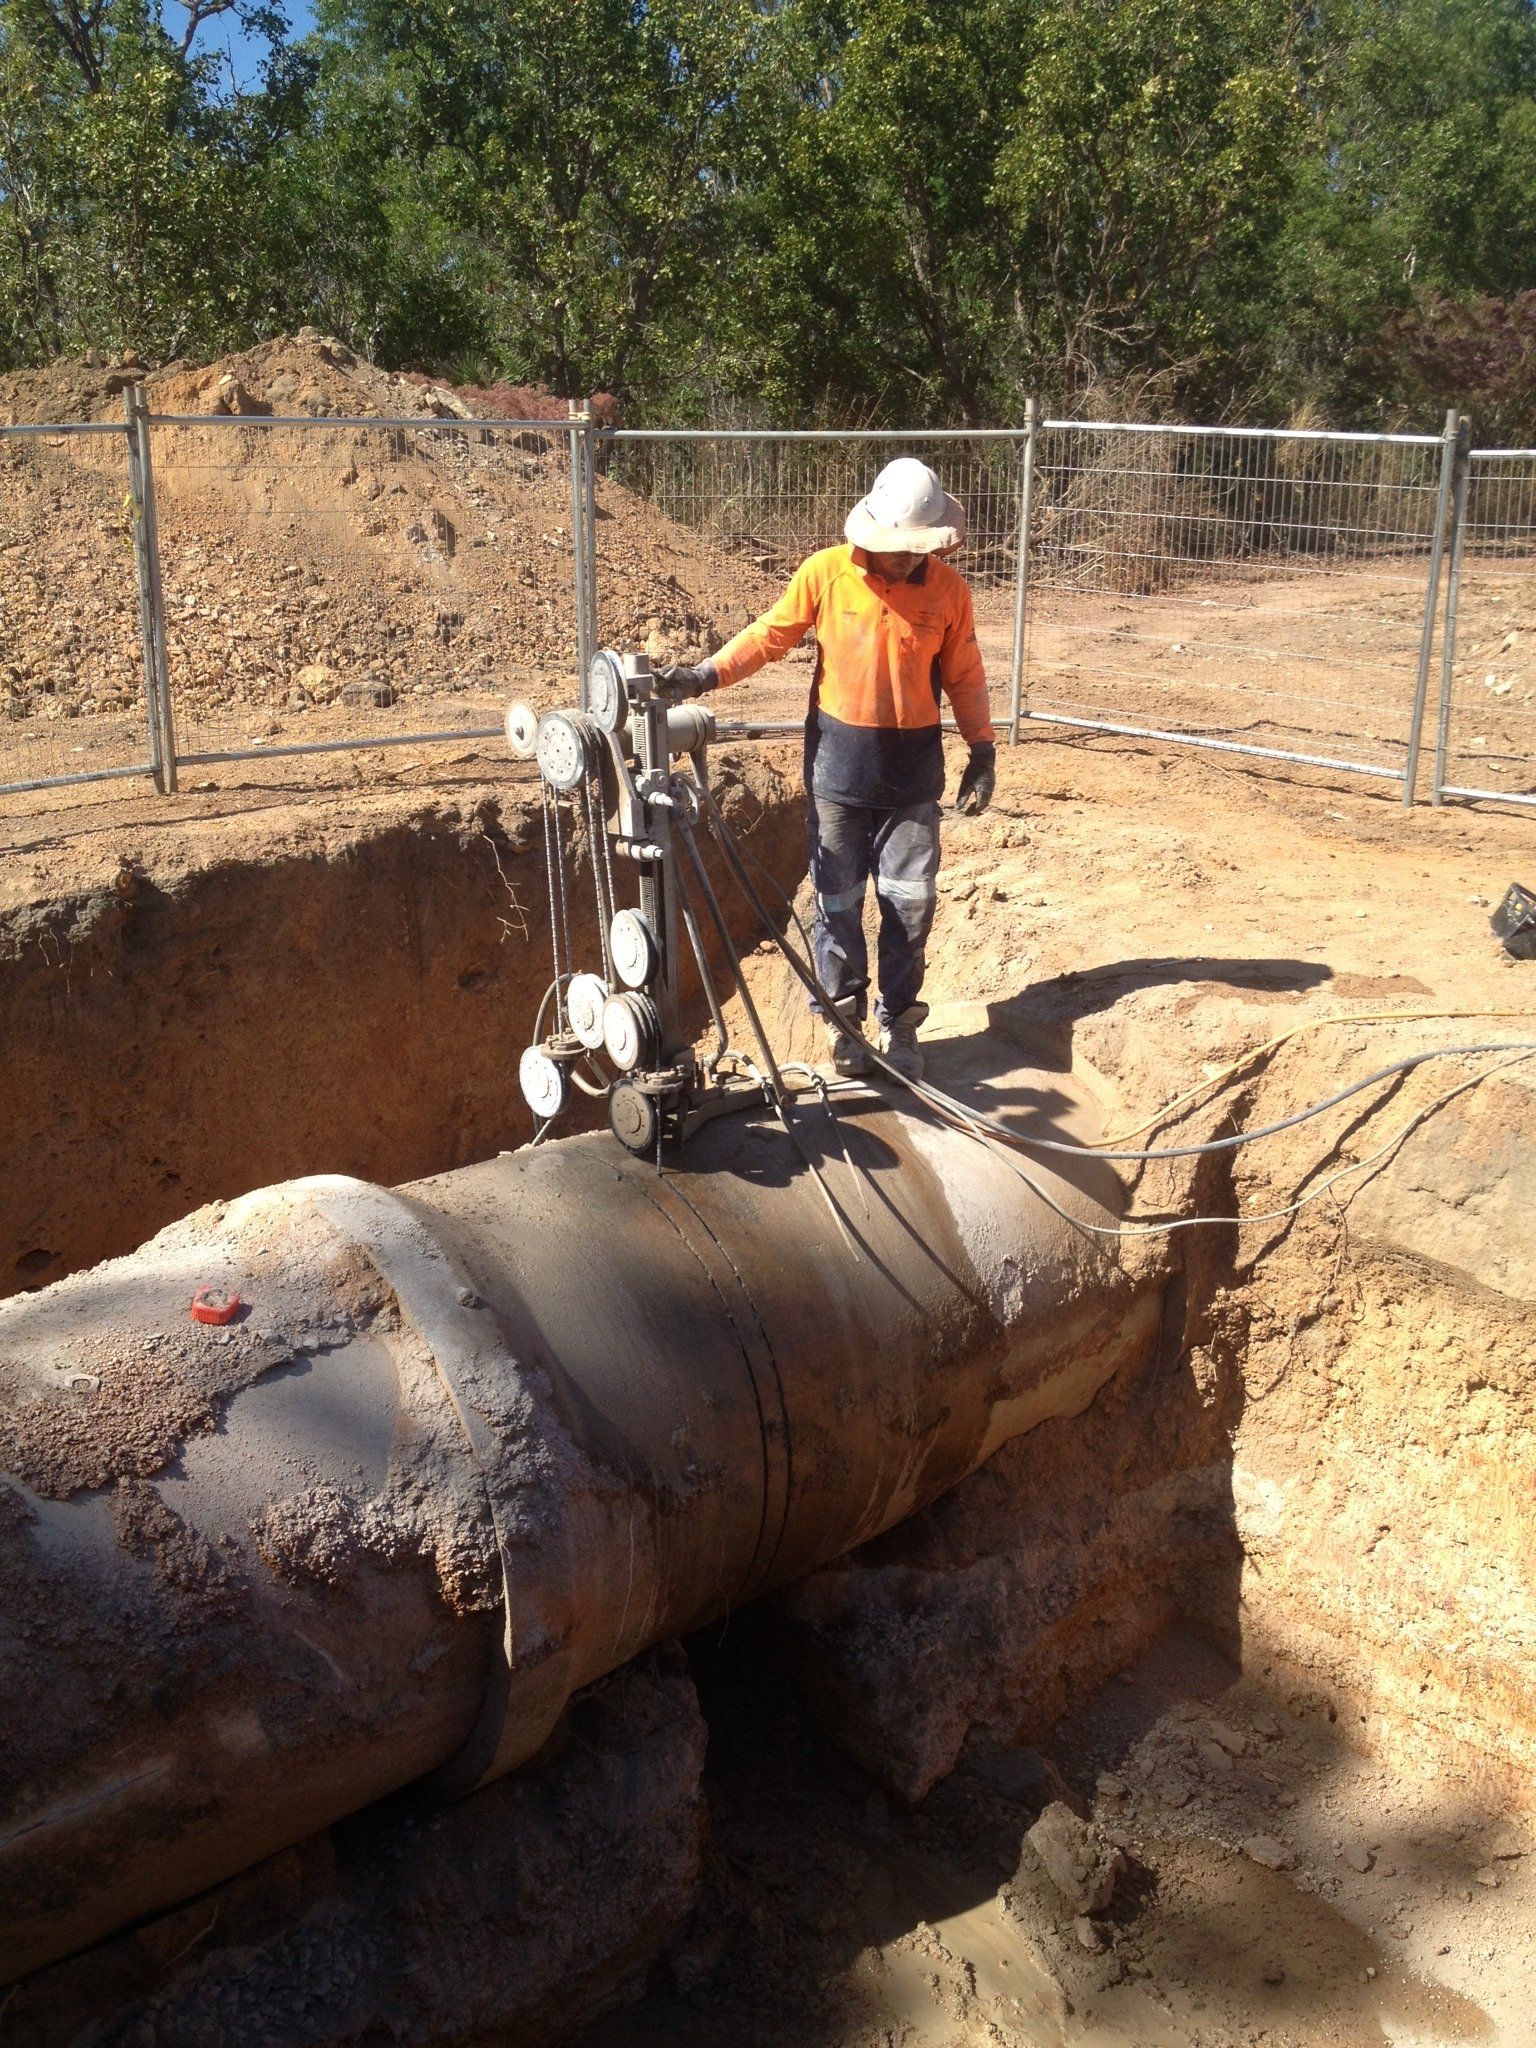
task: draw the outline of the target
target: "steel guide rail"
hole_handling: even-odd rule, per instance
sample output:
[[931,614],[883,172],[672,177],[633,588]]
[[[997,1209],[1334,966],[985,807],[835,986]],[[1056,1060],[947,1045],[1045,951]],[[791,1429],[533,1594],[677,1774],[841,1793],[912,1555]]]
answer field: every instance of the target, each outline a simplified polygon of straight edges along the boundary
[[23,423],[0,426],[0,438],[52,437],[127,436],[129,429],[126,422],[59,422],[55,423]]

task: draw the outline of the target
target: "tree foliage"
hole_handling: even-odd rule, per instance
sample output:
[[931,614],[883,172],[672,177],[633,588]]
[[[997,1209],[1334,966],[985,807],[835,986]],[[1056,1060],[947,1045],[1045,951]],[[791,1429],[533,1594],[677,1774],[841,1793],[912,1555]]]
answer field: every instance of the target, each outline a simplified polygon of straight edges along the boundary
[[[980,421],[1016,417],[1027,389],[1063,406],[1129,404],[1229,415],[1307,406],[1340,420],[1381,422],[1485,395],[1507,431],[1536,432],[1520,349],[1536,279],[1536,13],[1531,0],[481,0],[321,0],[314,32],[294,44],[276,10],[249,0],[0,0],[0,362],[23,363],[88,346],[202,353],[310,320],[386,362],[618,392],[661,416]],[[270,55],[237,89],[206,55],[208,21],[233,11]]]
[[330,248],[329,277],[352,285],[358,338],[391,354],[475,355],[516,376],[546,376],[563,392],[630,385],[663,311],[680,305],[712,254],[720,167],[730,156],[737,76],[751,63],[758,16],[750,0],[656,0],[641,9],[623,0],[509,0],[489,9],[428,0],[405,11],[387,0],[330,0],[322,15],[315,123],[297,156],[311,190],[347,194],[347,246]]
[[263,161],[282,141],[281,109],[293,98],[292,68],[274,53],[263,94],[231,103],[219,98],[213,60],[197,51],[198,33],[216,16],[237,12],[245,26],[277,45],[287,25],[273,8],[200,0],[167,14],[150,0],[0,0],[0,350],[8,361],[37,361],[91,347],[141,349],[157,357],[227,346],[261,317],[247,224],[263,215]]

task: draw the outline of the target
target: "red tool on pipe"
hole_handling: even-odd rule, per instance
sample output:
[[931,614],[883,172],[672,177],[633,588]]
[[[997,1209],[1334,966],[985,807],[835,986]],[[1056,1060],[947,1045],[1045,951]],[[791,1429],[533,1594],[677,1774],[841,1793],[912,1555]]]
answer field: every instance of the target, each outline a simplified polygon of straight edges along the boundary
[[225,1326],[232,1322],[243,1306],[242,1299],[238,1293],[225,1293],[209,1286],[202,1286],[197,1289],[191,1301],[189,1313],[193,1320],[206,1325]]

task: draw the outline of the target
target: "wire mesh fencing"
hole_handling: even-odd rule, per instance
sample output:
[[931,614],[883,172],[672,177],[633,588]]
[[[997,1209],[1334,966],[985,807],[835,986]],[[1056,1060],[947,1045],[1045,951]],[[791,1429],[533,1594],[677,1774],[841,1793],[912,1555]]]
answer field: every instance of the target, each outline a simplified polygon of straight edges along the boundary
[[570,436],[552,423],[165,418],[153,424],[170,688],[175,709],[177,758],[183,766],[237,757],[499,734],[508,699],[569,697],[575,679],[576,595],[573,565],[581,521],[573,508]]
[[1024,675],[1028,718],[1306,761],[1396,780],[1405,775],[1430,653],[1426,629],[1445,532],[1448,462],[1445,438],[1046,422],[1035,454]]
[[126,425],[69,425],[0,428],[0,791],[150,771],[151,762]]
[[[1430,710],[1435,796],[1536,801],[1536,451],[1468,451],[1451,424],[1444,436],[1392,436],[1050,421],[990,432],[611,431],[590,421],[149,415],[135,387],[125,422],[0,429],[0,791],[147,771],[174,787],[176,766],[304,752],[498,737],[507,703],[573,704],[592,646],[644,647],[656,663],[709,654],[773,602],[800,560],[841,538],[846,514],[895,454],[921,455],[967,507],[969,535],[959,563],[971,586],[996,719],[1054,724],[1313,763],[1412,786],[1438,621],[1440,556],[1450,556],[1438,723]],[[815,657],[810,643],[719,701],[726,728],[797,727],[804,718]]]
[[[946,486],[966,506],[968,529],[962,565],[972,589],[997,721],[1005,719],[1013,664],[1013,614],[1018,575],[1025,437],[1022,430],[906,434],[817,432],[621,430],[601,437],[613,455],[598,491],[600,507],[619,495],[652,508],[652,544],[694,601],[681,617],[642,615],[612,581],[613,547],[600,520],[596,536],[599,637],[614,645],[644,645],[654,660],[686,660],[711,653],[777,599],[795,568],[816,550],[841,542],[847,512],[868,490],[882,466],[900,454],[915,454],[935,468]],[[805,717],[814,663],[814,637],[789,657],[734,688],[717,705],[722,724],[801,724]]]
[[1463,501],[1457,526],[1450,573],[1434,783],[1435,802],[1447,796],[1536,807],[1536,450],[1472,451],[1467,458]]

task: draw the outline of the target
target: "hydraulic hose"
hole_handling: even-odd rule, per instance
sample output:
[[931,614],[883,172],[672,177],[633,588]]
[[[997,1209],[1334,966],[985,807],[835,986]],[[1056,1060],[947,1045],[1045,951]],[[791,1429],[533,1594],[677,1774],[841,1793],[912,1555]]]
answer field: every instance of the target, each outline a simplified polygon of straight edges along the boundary
[[1301,1020],[1267,1040],[1246,1049],[1243,1053],[1128,1129],[1116,1132],[1105,1140],[1106,1145],[1119,1145],[1173,1118],[1207,1094],[1220,1089],[1255,1062],[1305,1033],[1331,1026],[1473,1019],[1516,1018],[1531,1020],[1531,1010],[1480,1008],[1476,1009],[1423,1009],[1365,1012],[1336,1012]]
[[[1536,1039],[1485,1042],[1473,1045],[1423,1049],[1381,1067],[1323,1099],[1283,1119],[1248,1130],[1186,1146],[1136,1149],[1075,1145],[1069,1142],[1013,1136],[1012,1142],[1047,1152],[1089,1152],[1106,1162],[1150,1162],[1202,1156],[1238,1148],[1246,1144],[1278,1134],[1305,1123],[1372,1086],[1440,1058],[1508,1052],[1536,1053]],[[990,1126],[994,1120],[980,1115],[976,1120]]]

